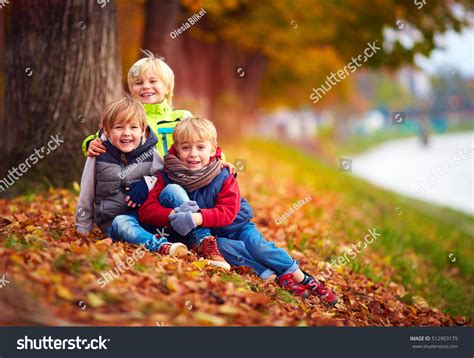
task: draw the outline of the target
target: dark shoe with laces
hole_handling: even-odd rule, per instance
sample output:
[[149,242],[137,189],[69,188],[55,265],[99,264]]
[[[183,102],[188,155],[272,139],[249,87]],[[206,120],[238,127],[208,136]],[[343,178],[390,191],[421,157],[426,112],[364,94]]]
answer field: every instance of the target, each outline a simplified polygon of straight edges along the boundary
[[229,270],[231,269],[230,265],[229,265],[220,252],[217,245],[216,238],[212,236],[206,237],[196,249],[196,251],[199,255],[208,260],[209,264]]
[[324,284],[320,282],[312,276],[303,271],[307,275],[309,279],[308,283],[301,285],[312,294],[319,297],[319,299],[331,305],[335,305],[338,301],[336,295],[328,288]]
[[292,273],[290,273],[281,276],[277,278],[277,284],[282,288],[297,296],[304,298],[308,297],[310,293],[300,284],[295,281]]

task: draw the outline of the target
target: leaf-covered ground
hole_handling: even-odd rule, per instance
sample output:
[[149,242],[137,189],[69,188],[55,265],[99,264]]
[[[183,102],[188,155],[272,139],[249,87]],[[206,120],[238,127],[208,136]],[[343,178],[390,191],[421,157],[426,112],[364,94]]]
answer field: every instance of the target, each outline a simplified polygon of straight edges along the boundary
[[[113,243],[96,229],[88,238],[82,238],[74,232],[74,215],[77,193],[65,190],[55,189],[43,194],[33,194],[10,200],[0,200],[0,279],[4,278],[0,292],[0,324],[90,325],[141,325],[164,326],[201,325],[336,325],[341,326],[470,325],[470,318],[446,315],[427,301],[399,268],[381,246],[368,247],[349,265],[336,267],[326,284],[334,289],[340,300],[334,308],[321,303],[314,297],[304,301],[282,291],[272,282],[264,282],[245,268],[235,268],[229,272],[206,266],[192,254],[182,259],[175,259],[148,252],[141,248],[123,243]],[[306,175],[322,176],[311,169],[301,178],[297,169],[299,164],[283,157],[276,163],[271,161],[273,148],[267,154],[260,144],[261,154],[251,153],[249,149],[229,149],[229,153],[240,159],[248,158],[244,171],[238,176],[242,192],[254,207],[255,221],[265,237],[288,250],[306,271],[317,273],[327,268],[330,259],[341,254],[364,237],[366,229],[379,227],[383,234],[380,240],[389,234],[383,230],[384,222],[373,222],[381,213],[370,212],[370,207],[363,202],[355,204],[338,191],[311,181],[300,182]],[[429,257],[420,257],[414,249],[405,251],[406,258],[415,263],[422,279],[429,276]],[[280,224],[275,221],[291,208],[294,203],[308,196],[312,199]],[[470,281],[463,274],[464,267],[446,273],[457,282]],[[112,270],[119,271],[123,272],[103,287],[99,279]],[[403,208],[405,215],[412,210]],[[357,224],[347,224],[351,220]]]

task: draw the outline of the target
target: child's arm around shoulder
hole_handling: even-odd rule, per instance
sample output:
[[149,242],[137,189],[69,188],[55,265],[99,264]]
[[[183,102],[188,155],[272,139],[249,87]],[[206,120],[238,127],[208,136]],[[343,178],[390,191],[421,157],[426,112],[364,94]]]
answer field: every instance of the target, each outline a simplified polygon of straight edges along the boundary
[[[101,134],[102,133],[99,131],[86,137],[82,143],[82,151],[85,157],[95,157],[99,155],[104,152],[105,152],[105,147],[102,146],[102,141],[100,140]],[[100,148],[96,146],[100,144]],[[96,143],[96,145],[93,144]]]
[[94,200],[95,196],[96,162],[95,158],[88,157],[85,164],[81,180],[79,200],[76,209],[76,228],[79,233],[85,235],[91,231],[94,223]]
[[223,184],[221,189],[217,197],[214,208],[205,209],[205,208],[199,209],[202,216],[202,227],[222,227],[230,225],[235,219],[240,209],[240,193],[237,181],[233,175],[229,175]]

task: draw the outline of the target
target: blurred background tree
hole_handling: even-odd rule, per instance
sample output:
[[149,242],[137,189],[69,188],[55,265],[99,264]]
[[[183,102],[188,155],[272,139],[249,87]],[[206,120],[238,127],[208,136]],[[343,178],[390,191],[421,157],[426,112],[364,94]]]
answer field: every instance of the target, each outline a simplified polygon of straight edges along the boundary
[[[248,0],[148,0],[112,1],[101,6],[94,0],[40,1],[16,0],[7,6],[5,20],[7,41],[7,115],[0,123],[2,136],[0,151],[6,160],[1,165],[0,176],[4,176],[12,165],[22,162],[37,147],[45,145],[50,135],[61,132],[66,141],[51,159],[35,166],[35,171],[51,183],[64,185],[79,178],[83,160],[80,150],[82,138],[98,128],[100,111],[109,100],[121,93],[129,66],[141,57],[140,48],[148,49],[165,58],[176,74],[175,107],[189,109],[195,114],[208,116],[217,124],[221,138],[238,137],[241,130],[253,123],[260,109],[271,110],[282,106],[293,107],[305,106],[313,110],[335,107],[336,123],[344,123],[349,114],[366,110],[371,103],[357,94],[354,76],[339,83],[315,105],[309,98],[312,88],[324,83],[327,75],[340,69],[375,40],[382,49],[366,63],[361,71],[373,68],[396,68],[404,64],[412,64],[415,54],[428,55],[435,47],[434,35],[451,30],[459,31],[468,21],[455,10],[462,6],[466,12],[474,9],[474,3],[469,0],[445,0],[431,1],[420,10],[411,1],[377,0],[366,2],[347,0],[252,1]],[[203,8],[206,14],[189,29],[173,39],[169,34]],[[410,35],[412,46],[403,45],[397,37],[387,38],[387,31],[398,32],[402,29]],[[384,88],[384,82],[380,80],[377,96],[395,98],[399,94]],[[33,71],[31,76],[24,75],[27,67]],[[117,45],[120,40],[120,56]]]

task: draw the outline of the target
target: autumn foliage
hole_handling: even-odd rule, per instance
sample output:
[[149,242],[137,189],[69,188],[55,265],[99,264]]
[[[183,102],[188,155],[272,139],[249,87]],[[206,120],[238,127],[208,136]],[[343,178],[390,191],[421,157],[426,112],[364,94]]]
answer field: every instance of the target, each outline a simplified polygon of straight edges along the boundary
[[[384,263],[380,255],[368,248],[363,257],[380,262],[381,272],[388,279],[377,282],[347,267],[336,268],[326,282],[340,297],[339,303],[333,308],[320,302],[314,297],[304,300],[294,297],[277,287],[275,283],[263,281],[244,267],[234,268],[228,272],[208,266],[191,253],[183,259],[165,257],[126,243],[114,243],[99,232],[97,228],[86,238],[79,237],[73,228],[77,193],[61,189],[52,189],[45,193],[20,197],[13,200],[0,200],[0,275],[7,274],[8,283],[0,289],[1,323],[11,325],[146,325],[150,326],[239,325],[268,325],[301,326],[324,325],[349,326],[410,326],[467,325],[471,322],[465,318],[450,316],[431,306],[421,296],[413,295],[409,303],[406,299],[408,291],[402,284],[391,280],[396,274],[394,268]],[[347,232],[333,232],[338,223],[335,212],[341,201],[340,196],[329,190],[324,194],[308,185],[293,183],[281,176],[263,176],[250,162],[248,170],[240,175],[242,191],[255,209],[255,221],[265,237],[286,249],[308,272],[319,273],[328,266],[323,254],[331,244],[343,247]],[[297,211],[281,226],[273,219],[292,206],[295,198],[303,198],[310,195],[311,203]],[[130,265],[105,286],[100,284],[99,279],[130,258],[137,258],[136,250],[144,250],[137,261],[129,259]]]

